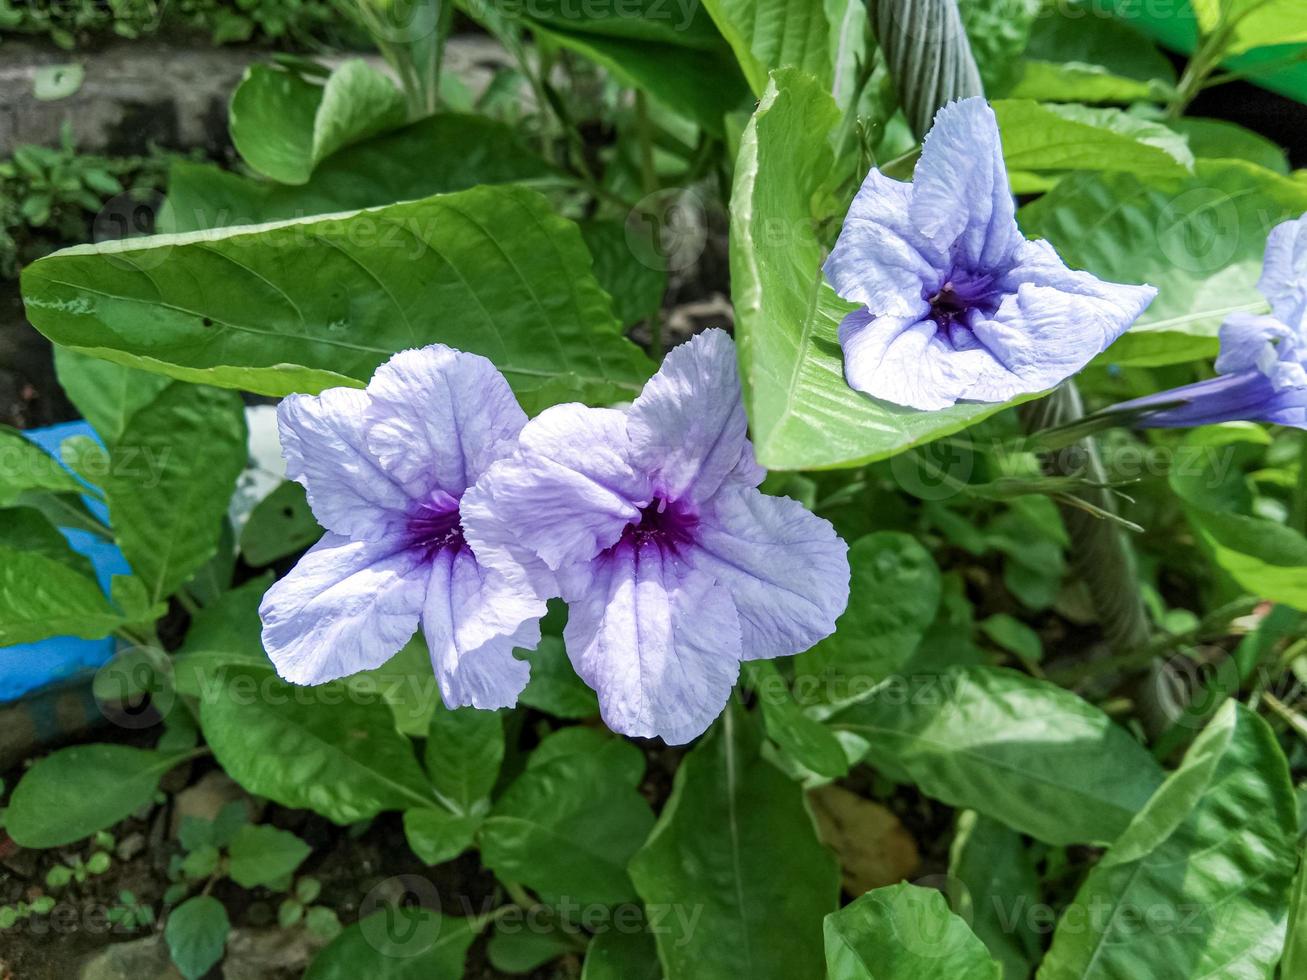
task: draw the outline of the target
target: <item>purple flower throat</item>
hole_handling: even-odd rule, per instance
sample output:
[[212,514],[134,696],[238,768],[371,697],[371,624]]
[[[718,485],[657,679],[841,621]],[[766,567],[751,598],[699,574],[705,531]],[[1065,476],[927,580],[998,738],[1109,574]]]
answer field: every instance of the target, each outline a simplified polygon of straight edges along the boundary
[[694,544],[696,530],[699,522],[697,516],[685,503],[656,496],[648,504],[641,508],[639,517],[626,525],[618,542],[610,551],[625,546],[633,547],[637,552],[647,545],[652,544],[657,546],[664,552],[677,553],[682,547]]
[[459,510],[459,500],[442,491],[435,491],[430,501],[420,504],[409,513],[405,529],[408,550],[423,552],[428,560],[447,548],[455,552],[460,551],[465,545]]
[[929,318],[937,325],[937,333],[957,349],[975,346],[975,340],[969,325],[969,314],[974,309],[989,318],[998,310],[1002,296],[995,283],[997,276],[992,273],[975,274],[955,268],[932,294],[928,286],[923,289],[922,297],[930,304]]

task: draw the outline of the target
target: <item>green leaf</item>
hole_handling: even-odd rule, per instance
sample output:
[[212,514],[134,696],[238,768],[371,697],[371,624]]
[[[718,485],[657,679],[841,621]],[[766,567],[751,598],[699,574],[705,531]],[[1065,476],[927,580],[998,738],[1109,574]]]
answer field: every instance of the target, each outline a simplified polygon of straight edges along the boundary
[[1233,29],[1228,41],[1221,50],[1225,56],[1233,56],[1255,48],[1307,43],[1307,11],[1295,0],[1203,0],[1194,6],[1200,15],[1200,22],[1206,29],[1211,10],[1220,7],[1223,15],[1216,18],[1217,23],[1233,24]]
[[427,865],[438,865],[455,858],[473,846],[476,834],[482,822],[481,815],[457,815],[442,809],[433,808],[408,810],[403,815],[403,825],[406,839],[413,852]]
[[1027,911],[1042,901],[1034,854],[1018,833],[998,822],[968,810],[958,814],[955,836],[949,852],[949,875],[962,884],[961,894],[953,898],[958,912],[1001,965],[1005,980],[1025,980],[1041,954],[1041,938],[1031,926]]
[[833,73],[830,59],[829,38],[831,31],[821,0],[706,0],[704,6],[733,51],[743,73],[755,95],[761,96],[767,85],[769,71],[776,68],[795,67],[814,77],[829,90]]
[[824,920],[827,969],[830,980],[938,980],[1002,978],[1001,967],[989,957],[983,943],[972,933],[965,922],[950,911],[942,892],[905,883],[875,889]]
[[1300,848],[1299,855],[1299,866],[1294,882],[1291,902],[1289,910],[1287,932],[1283,953],[1280,963],[1281,976],[1286,978],[1301,976],[1307,968],[1307,862],[1304,858],[1307,852]]
[[999,124],[1007,167],[1013,170],[1088,170],[1121,171],[1145,175],[1153,173],[1183,177],[1193,169],[1194,159],[1184,138],[1162,124],[1134,116],[1117,109],[1043,103],[1026,100],[996,100],[993,105]]
[[969,807],[1049,844],[1109,843],[1117,837],[1162,780],[1159,765],[1141,745],[1097,708],[1062,688],[1007,669],[962,666],[936,675],[891,680],[830,719],[830,726],[857,734],[870,743],[868,761],[907,775],[925,794],[957,807]]
[[565,953],[576,949],[572,937],[579,934],[575,926],[571,926],[571,934],[556,928],[542,930],[538,924],[532,923],[528,929],[522,922],[506,923],[500,919],[487,946],[487,958],[493,968],[503,974],[528,974]]
[[462,980],[467,950],[477,935],[472,918],[443,917],[437,912],[418,906],[411,908],[382,908],[347,928],[316,956],[304,976],[304,980],[436,980]]
[[986,92],[997,94],[1004,91],[1012,75],[1019,71],[1021,55],[1027,46],[1033,24],[1041,13],[1041,0],[958,0],[958,7]]
[[132,415],[155,398],[170,383],[166,377],[126,367],[67,348],[56,346],[54,351],[56,374],[65,393],[105,442],[110,445],[120,437]]
[[535,651],[525,652],[525,657],[531,665],[531,677],[518,699],[521,704],[567,719],[591,718],[600,712],[596,695],[576,674],[567,656],[561,636],[545,633]]
[[927,550],[907,533],[884,531],[867,535],[854,542],[848,553],[851,575],[850,592],[867,600],[851,603],[838,620],[835,632],[795,660],[795,694],[802,705],[838,703],[865,691],[900,669],[910,659],[935,618],[941,596],[941,577],[938,567]]
[[222,767],[249,792],[269,798],[285,806],[311,809],[340,824],[358,822],[384,811],[434,805],[433,797],[407,738],[397,732],[391,712],[385,704],[351,698],[347,685],[338,682],[306,689],[285,685],[268,671],[232,667],[207,679],[200,696],[200,723],[206,739]]
[[450,709],[441,704],[433,713],[425,749],[426,768],[432,784],[441,799],[458,814],[464,816],[483,811],[497,780],[505,749],[503,723],[499,714],[470,707]]
[[588,947],[580,980],[664,980],[654,939],[648,931],[611,929],[595,936]]
[[1193,155],[1200,158],[1244,160],[1281,175],[1289,175],[1290,166],[1284,150],[1274,142],[1249,129],[1223,120],[1192,117],[1183,117],[1167,121],[1167,126],[1185,136]]
[[0,426],[0,507],[12,506],[26,492],[34,490],[81,493],[86,489],[55,458],[15,430],[5,426]]
[[26,772],[13,791],[5,818],[5,831],[22,847],[45,848],[69,845],[113,825],[152,801],[162,775],[187,757],[187,752],[161,753],[112,744],[87,744],[57,750],[39,761]]
[[706,737],[685,757],[676,773],[673,791],[646,846],[631,860],[631,875],[648,909],[694,909],[695,921],[669,913],[654,932],[662,962],[669,977],[732,978],[743,975],[760,980],[820,976],[822,959],[818,922],[836,906],[840,876],[833,857],[818,840],[801,788],[759,755],[760,736],[754,722],[730,706]]
[[405,123],[406,111],[403,95],[388,78],[359,59],[351,59],[332,72],[324,85],[313,83],[292,72],[260,63],[249,67],[231,100],[230,123],[232,140],[240,154],[253,169],[284,184],[306,184],[316,165],[339,149]]
[[850,764],[837,737],[819,721],[808,716],[795,701],[782,675],[772,661],[751,661],[742,665],[751,687],[757,692],[767,735],[795,761],[814,773],[830,779],[839,778],[847,774]]
[[267,565],[279,559],[301,552],[316,542],[323,532],[309,508],[303,486],[290,481],[284,481],[267,496],[256,504],[241,531],[240,550],[247,564],[256,567]]
[[483,824],[480,843],[483,863],[501,877],[525,884],[547,899],[561,896],[583,903],[619,904],[636,898],[625,866],[646,837],[654,819],[647,803],[621,775],[624,766],[618,757],[602,754],[568,753],[527,769],[504,792]]
[[1002,408],[994,405],[963,405],[937,412],[918,412],[872,399],[851,389],[844,380],[837,330],[841,318],[855,307],[840,300],[821,275],[824,254],[815,232],[818,219],[831,216],[813,214],[812,202],[847,175],[838,171],[827,138],[840,116],[832,99],[814,79],[788,68],[774,74],[742,138],[731,199],[731,279],[746,409],[759,462],[771,469],[804,469],[849,466],[889,456],[918,444],[959,430]]
[[176,382],[133,414],[110,452],[110,473],[103,484],[117,541],[136,575],[145,583],[152,602],[166,598],[216,554],[223,521],[238,478],[248,458],[243,404],[234,393]]
[[592,755],[600,759],[610,779],[634,789],[638,788],[644,778],[646,767],[645,755],[635,744],[602,729],[583,726],[570,726],[552,732],[543,738],[527,759],[527,768],[542,767],[562,757],[579,754]]
[[218,899],[206,894],[189,899],[170,913],[164,934],[173,962],[186,980],[200,980],[223,956],[230,924],[226,909]]
[[1161,292],[1138,322],[1100,358],[1100,362],[1140,366],[1167,364],[1215,354],[1217,329],[1231,312],[1264,310],[1267,303],[1255,287],[1260,274],[1267,233],[1273,225],[1307,211],[1307,186],[1243,161],[1198,159],[1193,176],[1181,180],[1143,179],[1130,174],[1072,174],[1019,213],[1025,233],[1049,240],[1068,263],[1111,281],[1130,283],[1149,282]]
[[311,847],[295,834],[267,825],[244,824],[229,845],[229,875],[238,884],[246,888],[266,885],[291,875],[311,853]]
[[1297,810],[1287,764],[1269,726],[1237,701],[1227,702],[1190,748],[1182,762],[1085,879],[1071,905],[1065,909],[1038,975],[1041,980],[1094,980],[1111,977],[1180,976],[1270,976],[1283,946],[1291,885],[1296,863]]
[[630,240],[643,233],[625,223],[613,220],[591,220],[580,225],[582,235],[593,259],[596,279],[613,300],[615,314],[623,325],[628,326],[645,319],[659,310],[667,287],[666,270],[641,260]]
[[978,624],[981,631],[994,643],[1001,648],[1015,655],[1025,664],[1039,663],[1043,656],[1043,646],[1039,634],[1018,619],[1006,613],[998,613],[987,618]]
[[487,355],[507,376],[530,410],[574,398],[602,403],[632,396],[651,372],[651,363],[623,336],[607,297],[589,272],[589,257],[575,225],[555,215],[544,197],[520,187],[483,187],[370,211],[237,229],[166,236],[67,249],[25,267],[24,294],[32,322],[55,341],[175,377],[278,395],[364,381],[396,350],[437,342]]

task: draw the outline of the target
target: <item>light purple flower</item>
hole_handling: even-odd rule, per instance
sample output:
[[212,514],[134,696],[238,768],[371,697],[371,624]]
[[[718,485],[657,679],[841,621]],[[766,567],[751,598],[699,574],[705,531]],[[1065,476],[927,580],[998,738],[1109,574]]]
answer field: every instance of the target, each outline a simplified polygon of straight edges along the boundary
[[487,359],[439,345],[398,353],[378,370],[365,391],[336,387],[316,396],[293,395],[282,401],[277,414],[289,477],[304,485],[312,511],[327,532],[287,576],[270,587],[260,607],[264,646],[282,678],[298,684],[316,684],[382,665],[412,637],[421,622],[443,700],[450,706],[502,707],[512,705],[529,678],[529,664],[513,658],[513,648],[535,648],[545,605],[522,580],[480,564],[464,537],[459,506],[466,490],[496,461],[512,452],[526,418],[503,377]]
[[793,500],[764,495],[756,488],[763,476],[748,441],[733,343],[723,331],[711,330],[675,349],[628,410],[596,409],[570,403],[548,409],[524,427],[515,456],[495,464],[465,497],[464,516],[468,538],[485,561],[514,569],[538,557],[531,575],[540,590],[560,594],[570,605],[564,641],[576,672],[598,692],[604,721],[615,731],[683,743],[700,734],[722,710],[737,679],[740,661],[799,653],[831,632],[848,599],[849,571],[845,545],[830,525]]
[[872,169],[856,196],[823,271],[840,296],[864,307],[846,316],[839,329],[847,383],[857,390],[889,402],[925,410],[944,409],[961,400],[997,402],[1055,387],[1115,341],[1143,312],[1157,292],[1150,286],[1116,285],[1067,267],[1046,241],[1026,241],[1017,226],[995,116],[983,99],[972,98],[941,108],[927,137],[911,184],[900,183]]
[[1215,365],[1218,377],[1115,405],[1106,412],[1142,412],[1133,423],[1142,428],[1187,427],[1238,420],[1261,421],[1307,429],[1307,215],[1279,225],[1269,234],[1259,288],[1271,305],[1272,315],[1233,314],[1220,327],[1220,350]]

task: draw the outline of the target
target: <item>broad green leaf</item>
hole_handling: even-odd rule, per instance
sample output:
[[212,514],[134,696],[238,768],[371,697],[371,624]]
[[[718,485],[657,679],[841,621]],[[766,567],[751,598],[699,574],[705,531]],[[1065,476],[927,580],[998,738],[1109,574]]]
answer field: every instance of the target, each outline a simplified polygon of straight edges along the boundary
[[962,919],[950,911],[942,892],[905,883],[875,889],[824,920],[827,976],[833,980],[1001,980],[1002,970]]
[[218,899],[208,895],[199,895],[187,900],[170,913],[164,932],[171,959],[185,980],[199,980],[223,957],[230,925],[227,910]]
[[557,896],[584,903],[617,904],[635,899],[635,893],[626,869],[627,863],[646,838],[654,819],[648,805],[634,787],[621,778],[622,764],[618,758],[596,753],[569,753],[527,768],[503,793],[482,826],[480,841],[483,863],[500,877],[523,883],[548,900]]
[[864,597],[865,601],[851,602],[838,621],[836,631],[795,660],[795,695],[801,705],[839,703],[866,691],[900,669],[910,659],[935,618],[941,595],[941,575],[930,553],[910,535],[885,530],[855,540],[849,550],[852,595]]
[[1092,980],[1121,977],[1175,976],[1269,977],[1284,945],[1291,883],[1296,865],[1297,809],[1286,761],[1269,726],[1239,702],[1227,702],[1187,752],[1183,760],[1083,882],[1073,902],[1064,910],[1050,949],[1038,973],[1039,980]]
[[[1307,850],[1300,848],[1298,869],[1294,882],[1284,949],[1280,963],[1281,977],[1300,977],[1307,969],[1307,859]],[[1301,831],[1301,809],[1300,805],[1300,835]],[[1299,791],[1300,802],[1303,797]]]
[[544,633],[536,650],[524,653],[531,666],[530,680],[519,697],[520,703],[563,718],[574,719],[593,717],[600,712],[596,695],[576,674],[567,656],[561,636]]
[[958,814],[955,836],[950,848],[949,875],[962,885],[957,895],[950,895],[956,909],[1001,965],[1004,980],[1025,980],[1041,954],[1041,941],[1028,919],[1030,909],[1042,900],[1033,851],[1017,832],[969,809]]
[[318,163],[337,150],[404,123],[406,115],[404,96],[386,76],[359,59],[348,60],[332,72],[324,85],[309,81],[292,71],[264,64],[251,65],[233,95],[230,110],[230,129],[233,143],[247,163],[257,171],[283,184],[305,184]]
[[505,749],[505,741],[502,718],[496,713],[469,707],[450,709],[441,704],[433,713],[425,749],[426,769],[432,784],[442,800],[460,815],[469,815],[476,811],[483,812],[498,776]]
[[32,490],[79,493],[85,489],[77,480],[57,459],[13,429],[0,425],[0,507],[12,506],[27,492]]
[[599,756],[610,779],[634,789],[639,787],[645,775],[646,761],[643,752],[633,743],[601,729],[577,725],[561,728],[545,736],[527,758],[527,768],[542,767],[562,757],[578,754]]
[[424,808],[406,811],[402,819],[406,840],[413,851],[426,865],[437,865],[453,859],[472,847],[482,820],[481,816],[456,815],[441,808]]
[[666,271],[642,259],[632,246],[631,239],[641,233],[625,223],[613,220],[594,220],[581,223],[580,230],[594,261],[594,274],[600,284],[613,300],[615,314],[623,325],[628,326],[646,318],[660,309],[667,284]]
[[1193,168],[1194,160],[1184,138],[1161,124],[1131,115],[1117,109],[1043,103],[1026,100],[997,100],[992,104],[998,120],[1007,166],[1014,170],[1099,170],[1184,177]]
[[1098,359],[1104,363],[1143,366],[1173,363],[1216,354],[1216,331],[1229,314],[1242,311],[1262,312],[1267,304],[1254,286],[1260,275],[1267,233],[1275,224],[1307,212],[1307,186],[1243,161],[1198,159],[1194,175],[1177,181],[1155,177],[1145,180],[1130,174],[1072,174],[1019,213],[1025,233],[1049,240],[1071,267],[1083,268],[1106,280],[1130,283],[1149,282],[1161,292],[1138,322]]
[[575,398],[603,403],[635,394],[652,367],[635,346],[623,338],[607,297],[589,271],[589,257],[575,225],[555,215],[543,196],[519,187],[482,187],[370,211],[236,229],[163,236],[65,250],[25,267],[24,293],[30,320],[52,340],[177,378],[277,395],[363,382],[396,350],[437,342],[490,356],[531,409]]
[[554,29],[600,37],[650,43],[661,43],[689,49],[716,52],[725,50],[722,40],[709,17],[696,5],[658,0],[632,0],[624,5],[602,4],[579,5],[566,0],[536,0],[529,7],[507,0],[490,0],[490,5],[511,19],[518,18]]
[[822,959],[818,922],[836,907],[840,876],[832,855],[819,842],[800,787],[759,755],[760,734],[754,721],[730,706],[707,736],[685,757],[677,771],[671,795],[648,842],[631,862],[631,875],[648,910],[690,908],[699,913],[695,922],[667,914],[654,932],[667,977],[712,980],[745,976],[762,980],[820,976]]
[[236,833],[229,847],[228,873],[235,882],[245,888],[267,885],[292,875],[311,852],[311,847],[295,834],[267,825],[244,824]]
[[757,694],[768,738],[784,749],[790,758],[812,772],[829,779],[839,778],[847,774],[850,764],[838,737],[819,721],[807,715],[795,700],[785,680],[772,661],[751,661],[742,665],[750,685]]
[[187,752],[164,753],[111,744],[86,744],[58,750],[38,761],[24,774],[13,791],[5,818],[5,830],[19,846],[30,848],[52,848],[72,844],[113,825],[152,802],[162,775],[189,756]]
[[848,174],[838,172],[827,137],[840,118],[833,100],[815,80],[792,69],[775,72],[743,136],[731,199],[731,277],[742,378],[754,445],[760,463],[772,469],[802,469],[850,466],[889,456],[918,444],[959,430],[1002,408],[994,405],[963,405],[937,412],[920,412],[874,400],[852,389],[845,383],[837,330],[840,319],[855,308],[839,300],[820,272],[824,254],[815,232],[818,220],[831,216],[813,213],[812,202]]
[[117,541],[136,575],[145,583],[151,602],[164,600],[216,554],[226,511],[248,457],[243,403],[233,392],[176,382],[132,415],[110,452],[110,469],[104,488]]
[[828,720],[832,727],[857,734],[869,743],[868,761],[905,775],[924,793],[954,806],[971,808],[1049,844],[1109,843],[1117,837],[1161,781],[1161,770],[1149,752],[1096,707],[1058,686],[1007,669],[963,666],[934,675],[891,680]]
[[1164,101],[1166,90],[1156,82],[1120,77],[1097,65],[1070,64],[1037,60],[1024,60],[1019,66],[1019,74],[1011,88],[1004,94],[1011,98],[1037,99],[1043,102],[1090,103],[1109,103],[1128,104],[1143,100]]
[[1196,0],[1194,6],[1204,33],[1209,33],[1219,26],[1232,26],[1231,33],[1221,51],[1224,56],[1236,55],[1256,48],[1268,46],[1282,46],[1307,43],[1307,10],[1296,0]]
[[576,926],[569,926],[567,931],[557,928],[541,928],[540,924],[502,919],[497,921],[494,934],[487,945],[486,952],[490,965],[502,975],[529,974],[567,952],[574,952],[577,948],[576,942],[583,935]]
[[1019,69],[1020,56],[1028,44],[1032,27],[1041,12],[1041,0],[958,0],[958,7],[986,92],[994,94],[1004,92],[1013,74]]
[[281,558],[301,552],[316,542],[324,532],[309,508],[304,488],[296,482],[284,481],[254,507],[241,531],[240,550],[246,562],[255,567],[267,565]]
[[306,184],[291,186],[250,179],[211,165],[178,160],[171,168],[167,199],[159,217],[159,230],[176,233],[252,224],[380,206],[468,189],[474,186],[560,178],[560,174],[526,146],[517,132],[504,124],[481,116],[440,113],[342,150],[320,164]]
[[1281,175],[1289,175],[1290,167],[1284,150],[1270,140],[1251,130],[1223,120],[1192,117],[1183,117],[1167,122],[1167,126],[1186,137],[1191,151],[1195,157],[1215,159],[1238,159],[1252,163]]
[[471,918],[445,917],[433,910],[421,907],[397,908],[388,906],[374,912],[346,929],[316,956],[304,976],[306,980],[462,980],[467,950],[478,933]]
[[646,931],[611,929],[595,936],[587,949],[580,980],[664,980],[653,935]]
[[1017,656],[1021,662],[1028,664],[1037,663],[1043,658],[1043,645],[1039,634],[1021,621],[1007,613],[997,613],[980,622],[979,627],[986,637],[999,647]]
[[436,805],[407,738],[396,731],[392,714],[385,704],[352,698],[342,682],[301,689],[283,683],[269,672],[229,666],[205,678],[200,693],[200,723],[206,739],[222,767],[249,792],[269,798],[285,806],[311,809],[341,825],[367,819],[381,812]]
[[760,97],[767,86],[768,74],[772,69],[790,67],[802,70],[815,78],[829,90],[833,75],[829,47],[830,27],[821,0],[706,0],[704,6],[733,51],[743,73],[755,95]]
[[0,548],[37,555],[59,563],[93,580],[95,573],[90,560],[72,549],[67,538],[48,519],[42,512],[32,507],[8,507],[0,509]]
[[56,373],[61,387],[80,412],[107,444],[111,444],[122,434],[130,417],[140,408],[152,401],[169,382],[165,377],[129,368],[56,345],[54,352]]

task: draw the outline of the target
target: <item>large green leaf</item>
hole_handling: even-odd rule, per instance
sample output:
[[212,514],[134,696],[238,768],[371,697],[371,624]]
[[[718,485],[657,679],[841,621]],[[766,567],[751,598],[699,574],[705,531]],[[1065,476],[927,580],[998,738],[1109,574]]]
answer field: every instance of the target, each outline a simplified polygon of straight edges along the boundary
[[323,85],[308,81],[290,70],[263,64],[251,65],[233,95],[229,114],[232,142],[248,164],[261,173],[284,184],[304,184],[318,163],[341,148],[402,124],[407,116],[404,96],[387,77],[360,59],[351,59],[334,70]]
[[1287,764],[1269,726],[1240,703],[1227,702],[1185,755],[1184,760],[1086,878],[1073,902],[1064,910],[1051,947],[1038,973],[1039,980],[1093,980],[1123,977],[1270,977],[1285,937],[1290,888],[1296,864],[1297,809]]
[[1243,161],[1198,159],[1193,176],[1178,180],[1141,178],[1131,174],[1072,174],[1019,213],[1022,227],[1029,234],[1048,239],[1069,264],[1114,282],[1149,282],[1161,292],[1138,322],[1099,359],[1105,363],[1157,366],[1215,354],[1218,327],[1231,312],[1264,310],[1265,302],[1254,286],[1260,274],[1267,233],[1273,225],[1307,212],[1307,185]]
[[85,489],[70,472],[62,466],[58,460],[13,429],[0,424],[0,507],[12,506],[29,490],[80,493]]
[[268,671],[231,666],[206,677],[200,691],[200,722],[206,739],[224,770],[250,792],[269,798],[285,806],[311,809],[342,825],[367,819],[383,811],[435,806],[434,797],[414,755],[410,741],[396,731],[391,711],[382,703],[350,697],[347,684],[339,682],[312,688],[298,688],[282,683]]
[[163,753],[110,744],[87,744],[59,750],[33,764],[14,789],[5,818],[5,831],[23,848],[50,848],[71,844],[111,826],[152,801],[162,776],[186,757],[186,752]]
[[838,172],[827,137],[840,118],[832,98],[814,79],[792,69],[775,72],[742,138],[731,201],[731,271],[742,378],[755,449],[760,463],[775,470],[848,466],[881,458],[958,430],[1001,409],[1001,405],[961,405],[938,412],[921,412],[875,400],[850,388],[844,379],[836,329],[843,316],[855,308],[837,297],[822,275],[823,250],[814,231],[819,218],[812,203],[848,174]]
[[1096,707],[1058,686],[1007,669],[963,666],[932,676],[913,676],[908,683],[895,678],[829,719],[833,727],[858,734],[869,743],[868,759],[874,764],[906,776],[928,795],[955,806],[969,807],[1049,844],[1109,843],[1117,837],[1161,781],[1161,770],[1149,752]]
[[705,0],[704,6],[731,47],[743,73],[756,96],[761,96],[767,85],[768,73],[773,69],[785,67],[798,68],[813,76],[829,90],[833,77],[829,39],[831,31],[821,0]]
[[318,954],[304,975],[304,980],[438,980],[462,980],[467,951],[478,932],[471,918],[443,917],[437,912],[420,906],[411,908],[381,908],[349,927]]
[[846,907],[826,917],[824,927],[828,980],[1001,980],[1001,967],[990,958],[983,943],[972,933],[965,922],[950,910],[942,892],[906,883],[871,890]]
[[174,592],[216,553],[227,508],[247,459],[246,430],[242,401],[234,392],[175,382],[133,414],[110,452],[110,469],[104,487],[117,540],[134,572],[145,584],[151,602],[157,602]]
[[178,161],[170,169],[168,194],[159,219],[159,231],[184,232],[220,227],[231,227],[374,207],[467,189],[473,186],[559,178],[558,172],[527,147],[513,128],[482,116],[440,113],[342,150],[320,164],[307,183],[295,186],[255,180],[206,164]]
[[498,713],[468,707],[450,709],[441,704],[433,713],[425,749],[426,768],[432,784],[443,800],[462,816],[488,807],[488,799],[498,777],[505,750],[503,723]]
[[1001,134],[1006,165],[1012,170],[1099,170],[1183,177],[1193,169],[1194,158],[1183,137],[1159,123],[1140,118],[1112,108],[1092,108],[1081,105],[1063,105],[1025,100],[998,100],[993,103]]
[[226,908],[217,898],[204,894],[189,898],[170,913],[164,933],[172,962],[186,980],[201,980],[222,957],[225,949],[230,923]]
[[54,350],[56,374],[65,393],[105,442],[111,444],[121,435],[132,415],[139,409],[150,402],[170,383],[168,377],[137,370],[84,354],[72,349],[56,346]]
[[677,771],[672,793],[648,842],[631,863],[631,874],[642,899],[651,910],[694,910],[696,920],[668,914],[654,934],[668,980],[721,980],[743,976],[762,980],[820,976],[821,968],[820,920],[836,906],[840,876],[832,856],[819,842],[800,787],[759,754],[760,734],[753,720],[730,706],[706,738],[687,755]]
[[608,298],[591,275],[589,256],[574,224],[554,214],[543,196],[520,187],[484,187],[369,211],[238,229],[164,236],[63,250],[24,269],[24,294],[30,320],[51,339],[119,362],[189,380],[277,395],[363,381],[396,350],[438,342],[491,357],[532,410],[563,399],[609,401],[636,393],[652,367],[635,346],[622,337]]

